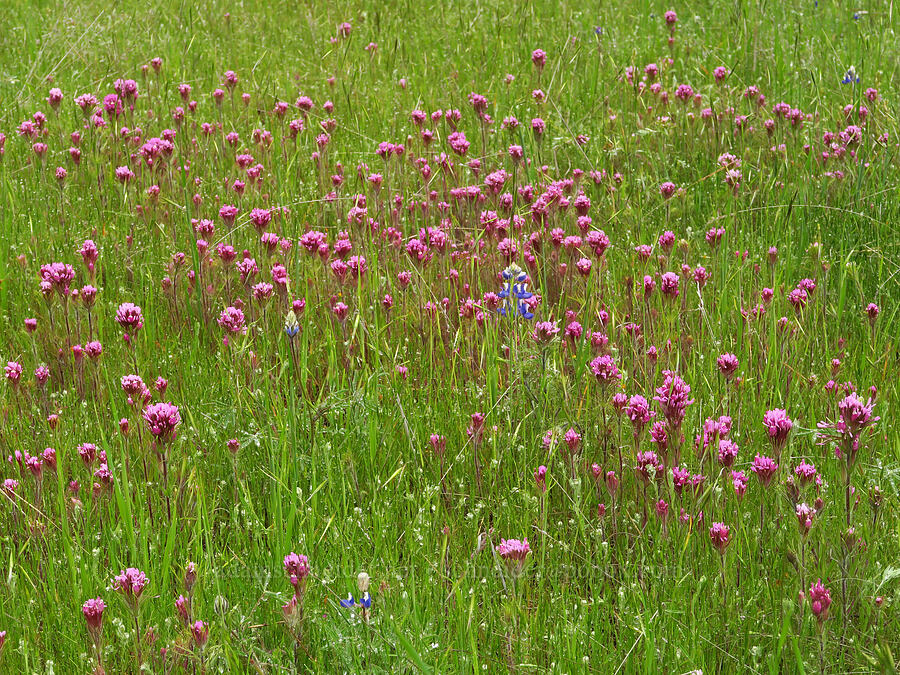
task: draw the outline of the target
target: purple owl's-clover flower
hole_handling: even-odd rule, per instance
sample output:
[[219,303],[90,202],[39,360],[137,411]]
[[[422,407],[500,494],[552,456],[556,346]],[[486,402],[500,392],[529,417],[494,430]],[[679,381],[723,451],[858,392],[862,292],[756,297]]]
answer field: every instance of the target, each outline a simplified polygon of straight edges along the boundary
[[638,438],[655,413],[649,409],[649,403],[642,395],[634,395],[628,400],[628,404],[625,408],[625,413],[632,424],[635,438]]
[[820,445],[832,442],[836,443],[836,453],[839,458],[845,458],[852,470],[855,463],[863,434],[881,419],[874,414],[875,403],[871,398],[864,402],[855,392],[849,394],[839,402],[838,407],[839,412],[838,417],[835,421],[824,421],[818,423]]
[[541,464],[534,473],[534,479],[537,486],[542,492],[546,492],[546,481],[547,467]]
[[739,365],[737,357],[733,354],[729,353],[721,354],[717,359],[717,367],[727,381],[730,381],[737,370]]
[[102,632],[102,625],[103,613],[105,609],[105,604],[102,598],[98,597],[85,601],[82,607],[82,612],[86,622],[89,634],[95,646],[99,645]]
[[522,540],[510,539],[503,539],[500,544],[495,547],[496,552],[504,561],[510,574],[515,577],[519,576],[524,569],[527,557],[530,553],[530,549],[527,538]]
[[145,574],[137,568],[127,568],[113,579],[113,589],[121,593],[132,610],[136,610],[142,594],[148,584],[148,580]]
[[784,409],[772,409],[765,413],[763,419],[763,423],[766,428],[768,436],[771,442],[777,458],[779,458],[783,449],[787,443],[789,435],[793,427],[793,423]]
[[127,302],[119,305],[116,314],[115,320],[123,329],[131,333],[135,333],[143,327],[143,317],[141,308],[133,303]]
[[751,470],[757,477],[764,487],[768,487],[776,473],[779,465],[771,458],[757,454],[754,459],[751,466]]
[[613,359],[610,355],[604,354],[592,360],[589,365],[590,370],[600,384],[604,386],[614,381],[621,380],[622,376]]
[[657,395],[653,399],[659,403],[663,413],[669,423],[670,427],[675,431],[679,430],[686,414],[687,407],[693,403],[694,399],[689,398],[691,387],[673,371],[667,370],[664,373],[664,382],[656,391]]
[[711,542],[721,555],[724,555],[725,551],[731,542],[730,539],[730,530],[728,526],[721,522],[717,522],[712,525],[709,530]]
[[544,345],[548,343],[561,331],[555,322],[547,321],[536,323],[532,336],[533,340],[539,344]]
[[832,601],[831,595],[829,590],[825,588],[820,579],[816,583],[811,584],[808,598],[812,612],[819,623],[820,627],[828,617],[828,611]]
[[196,620],[190,627],[191,636],[196,646],[202,649],[207,643],[209,636],[209,625],[200,620]]
[[310,567],[307,555],[297,554],[292,552],[284,557],[283,563],[285,571],[291,584],[295,590],[295,596],[300,596],[305,588],[307,579],[310,573]]
[[220,326],[227,332],[236,334],[245,332],[245,317],[241,309],[233,306],[229,306],[222,311],[217,321]]
[[171,403],[167,402],[163,402],[150,405],[144,411],[143,416],[150,432],[157,440],[164,443],[173,441],[175,439],[177,427],[181,424],[181,418],[178,407]]

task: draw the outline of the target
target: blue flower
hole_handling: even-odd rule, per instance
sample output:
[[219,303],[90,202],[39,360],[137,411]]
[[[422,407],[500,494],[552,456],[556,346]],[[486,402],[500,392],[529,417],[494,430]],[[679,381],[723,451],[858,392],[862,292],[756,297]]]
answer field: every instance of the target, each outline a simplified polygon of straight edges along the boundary
[[352,608],[355,604],[354,598],[353,598],[352,594],[348,594],[348,596],[346,599],[342,599],[340,602],[341,607],[346,608]]
[[370,594],[367,592],[365,592],[359,601],[359,605],[366,609],[370,608],[372,600]]
[[284,329],[287,336],[291,339],[295,338],[300,331],[300,326],[295,313],[292,308],[287,312],[284,324]]
[[524,319],[532,319],[535,315],[528,310],[528,306],[525,301],[533,297],[533,293],[527,291],[527,273],[513,263],[502,272],[502,277],[506,283],[498,296],[504,301],[503,306],[498,309],[499,313],[504,316],[511,316],[518,312]]
[[845,75],[842,81],[842,84],[854,84],[859,83],[860,79],[856,71],[854,66],[850,66]]

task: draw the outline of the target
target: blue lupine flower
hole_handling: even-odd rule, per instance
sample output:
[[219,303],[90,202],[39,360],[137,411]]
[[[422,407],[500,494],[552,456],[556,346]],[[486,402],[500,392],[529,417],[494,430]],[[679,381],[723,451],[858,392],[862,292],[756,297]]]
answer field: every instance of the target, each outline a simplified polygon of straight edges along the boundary
[[841,84],[854,84],[859,83],[860,79],[856,71],[854,66],[850,66],[843,79]]
[[292,339],[297,336],[300,330],[300,326],[295,313],[292,308],[287,312],[284,324],[284,329],[287,336]]
[[529,311],[526,301],[534,295],[527,290],[527,273],[513,263],[502,272],[502,277],[505,282],[502,290],[498,295],[504,302],[498,311],[504,316],[514,315],[517,311],[524,319],[532,319],[535,315]]
[[347,595],[349,596],[345,599],[342,599],[340,602],[341,607],[346,608],[351,608],[355,605],[355,601],[351,593]]
[[359,605],[366,609],[369,609],[372,601],[369,593],[365,592],[358,602]]

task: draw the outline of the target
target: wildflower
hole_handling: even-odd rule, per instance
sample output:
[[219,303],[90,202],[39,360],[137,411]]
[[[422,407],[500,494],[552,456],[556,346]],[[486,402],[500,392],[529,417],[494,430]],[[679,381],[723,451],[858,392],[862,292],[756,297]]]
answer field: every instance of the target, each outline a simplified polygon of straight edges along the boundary
[[811,584],[808,597],[811,609],[821,628],[821,626],[828,617],[828,611],[832,601],[830,591],[824,587],[820,578],[816,583]]
[[84,602],[82,608],[82,612],[85,619],[90,637],[95,646],[99,646],[101,642],[103,613],[105,609],[105,604],[102,598],[98,597]]
[[718,522],[712,525],[709,531],[711,541],[715,548],[719,551],[720,555],[724,555],[726,549],[731,542],[729,538],[730,534],[729,527],[724,524],[724,523]]
[[739,500],[743,498],[748,487],[748,478],[743,471],[732,471],[731,474],[732,483],[735,493]]
[[307,579],[310,573],[310,568],[308,559],[306,555],[300,555],[292,552],[285,556],[283,562],[284,568],[290,582],[295,589],[295,594],[300,595],[305,588]]
[[719,356],[717,360],[717,367],[727,381],[731,380],[739,365],[737,357],[734,354],[726,353]]
[[635,395],[629,399],[627,407],[625,409],[625,413],[632,424],[635,438],[639,437],[644,428],[655,414],[654,412],[650,411],[648,402],[643,396]]
[[871,324],[874,324],[880,312],[879,306],[874,303],[869,303],[866,308],[865,311]]
[[289,309],[286,313],[284,325],[285,334],[292,339],[296,337],[301,332],[301,327],[298,321],[296,312],[292,309]]
[[547,344],[561,331],[555,322],[546,321],[536,323],[532,336],[535,342],[539,344]]
[[209,626],[202,621],[197,620],[190,626],[190,630],[194,643],[197,647],[202,649],[207,643],[209,636]]
[[881,419],[873,415],[875,403],[871,398],[864,402],[856,393],[850,393],[838,403],[839,414],[838,419],[832,422],[824,421],[818,423],[819,433],[819,445],[832,441],[837,442],[837,452],[839,457],[846,457],[851,469],[855,464],[863,433]]
[[796,504],[795,511],[801,535],[807,536],[812,526],[813,519],[816,514],[816,510],[805,503]]
[[680,428],[685,416],[687,407],[695,401],[689,398],[691,388],[674,371],[666,370],[664,374],[664,382],[656,391],[657,395],[653,399],[659,403],[664,415],[669,422],[671,427],[676,430]]
[[522,540],[510,539],[509,540],[503,539],[500,544],[495,547],[496,552],[504,561],[507,567],[508,572],[514,577],[518,577],[524,569],[527,557],[530,552],[530,550],[527,538]]
[[680,279],[678,275],[673,272],[665,272],[660,279],[660,289],[663,295],[666,299],[673,300],[679,296],[679,285]]
[[785,409],[772,409],[765,413],[763,419],[763,423],[766,428],[767,433],[777,457],[780,457],[781,452],[785,446],[793,426],[793,422],[787,415]]
[[18,386],[23,371],[23,367],[20,363],[13,361],[8,361],[4,370],[7,381],[14,387]]
[[227,332],[236,334],[246,332],[245,321],[245,317],[242,311],[238,308],[233,306],[229,306],[222,311],[217,321],[220,326]]
[[590,370],[600,384],[605,385],[621,379],[622,375],[611,356],[604,354],[592,360],[589,365]]
[[663,499],[659,499],[655,504],[655,508],[656,514],[664,524],[667,522],[669,515],[669,505]]
[[846,72],[842,80],[842,84],[846,85],[849,84],[855,84],[859,83],[860,79],[854,66],[851,65]]
[[127,302],[119,305],[116,314],[115,320],[124,330],[134,333],[143,328],[143,317],[141,308],[133,303]]
[[137,568],[127,568],[113,579],[113,589],[121,593],[130,607],[135,611],[140,600],[142,594],[148,584],[148,580],[145,574]]
[[801,461],[799,465],[794,470],[794,474],[800,479],[802,483],[811,483],[815,478],[817,474],[815,466],[804,461]]
[[667,200],[671,198],[675,193],[677,188],[675,184],[671,182],[665,182],[660,185],[659,190],[662,197]]
[[738,454],[739,449],[737,444],[728,439],[720,439],[718,447],[718,460],[721,465],[726,468],[733,466]]
[[755,474],[764,487],[768,487],[771,481],[778,469],[778,464],[771,458],[757,454],[754,459],[751,466],[751,471]]
[[639,477],[646,483],[647,483],[663,470],[663,466],[660,462],[656,453],[652,451],[642,451],[637,453],[637,463],[635,469]]
[[178,407],[168,402],[163,402],[149,405],[144,411],[143,416],[150,432],[157,440],[164,443],[174,440],[177,428],[181,423],[181,418]]

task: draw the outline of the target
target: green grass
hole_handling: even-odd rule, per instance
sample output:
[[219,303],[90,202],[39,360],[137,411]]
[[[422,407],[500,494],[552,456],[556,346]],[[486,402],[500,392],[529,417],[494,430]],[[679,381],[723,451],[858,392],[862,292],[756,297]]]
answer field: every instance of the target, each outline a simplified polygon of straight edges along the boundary
[[[627,8],[565,3],[414,3],[14,2],[0,4],[0,130],[6,134],[0,184],[0,359],[23,364],[22,385],[0,387],[0,448],[5,455],[56,449],[58,467],[39,482],[13,462],[0,475],[21,481],[15,500],[0,494],[0,630],[7,630],[1,672],[89,672],[97,665],[80,607],[87,598],[105,598],[102,662],[107,673],[137,672],[133,618],[111,582],[123,567],[138,567],[151,579],[141,605],[141,649],[148,672],[762,672],[893,672],[898,643],[900,433],[896,430],[900,282],[895,23],[891,5],[750,2],[632,3]],[[461,319],[461,302],[501,288],[497,275],[507,264],[479,223],[479,210],[499,210],[495,196],[438,211],[453,186],[479,185],[499,167],[510,173],[504,192],[586,172],[578,185],[591,200],[590,217],[612,242],[589,276],[559,275],[549,229],[578,234],[573,210],[551,209],[529,286],[543,297],[535,319]],[[698,496],[675,496],[670,477],[645,489],[636,477],[631,427],[608,403],[616,390],[652,399],[666,369],[675,369],[691,387],[681,462],[708,477]],[[830,379],[878,389],[875,432],[866,436],[854,474],[851,522],[865,546],[846,553],[843,467],[830,448],[817,445],[817,422],[836,418],[840,396],[824,389]],[[290,272],[290,296],[307,302],[293,348],[283,329],[288,300],[276,294],[263,309],[249,299],[232,265],[200,263],[191,217],[215,220],[210,252],[222,241],[256,257],[262,282],[279,259]],[[119,380],[129,373],[170,382],[164,398],[179,406],[182,422],[162,476],[143,420],[126,402]],[[115,137],[115,129],[141,127],[145,141],[171,127],[183,81],[200,104],[178,129],[172,165],[122,187],[113,172],[141,148]],[[534,321],[554,320],[564,329],[571,309],[589,337],[601,308],[609,312],[609,349],[624,378],[603,392],[590,374],[591,342],[534,344]],[[72,97],[89,91],[102,100],[119,77],[139,82],[137,109],[103,131],[83,129],[80,166],[68,159],[69,134],[83,124]],[[750,488],[741,502],[715,463],[701,464],[693,443],[705,419],[729,414]],[[41,297],[39,266],[56,260],[74,265],[76,289],[89,282],[77,250],[88,237],[100,247],[94,309]],[[370,269],[364,282],[338,284],[328,265],[306,254],[297,239],[309,229],[348,233]],[[748,469],[755,454],[772,454],[761,417],[770,408],[785,408],[795,423],[776,481],[765,491]],[[426,149],[409,117],[412,110],[459,109],[478,177],[448,148],[448,124],[427,122],[436,139]],[[820,163],[823,132],[845,129],[844,105],[869,108],[856,156]],[[485,244],[478,258],[437,252],[427,265],[413,264],[402,246],[423,227],[438,227],[442,218],[457,252]],[[291,550],[310,556],[299,640],[289,634],[281,610],[293,593],[281,562]],[[175,610],[188,560],[199,566],[191,615],[210,624],[209,644],[196,649]],[[252,208],[289,208],[266,228],[294,242],[291,255],[267,256],[248,217]],[[114,487],[97,495],[75,448],[88,441],[106,451]],[[401,247],[345,221],[356,193],[366,194],[369,217],[403,232]],[[492,546],[527,535],[532,551],[524,575],[514,580]],[[39,109],[47,115],[47,158],[41,163],[15,128]],[[684,274],[674,303],[660,296],[659,275],[685,265],[711,274],[702,294]],[[639,79],[650,62],[659,63],[669,108],[623,81],[628,65]],[[821,577],[834,602],[822,629],[797,594]],[[783,480],[801,459],[814,463],[825,482],[793,499]],[[218,313],[242,296],[250,330],[223,345]],[[370,618],[339,606],[363,570],[372,578]],[[145,324],[128,348],[114,317],[122,301],[141,305]],[[770,138],[762,126],[779,100],[812,115],[800,129],[779,120]],[[573,428],[583,436],[573,467],[541,438]],[[793,502],[824,500],[807,539],[799,535]],[[468,427],[475,411],[486,415],[479,485]],[[296,143],[287,134],[299,93],[316,102]],[[742,184],[733,194],[716,159],[726,151],[741,158]],[[255,189],[233,160],[246,151],[265,167],[262,187]],[[795,314],[786,296],[804,277],[817,280],[807,308]],[[528,198],[518,196],[518,263],[533,224]],[[621,475],[618,504],[590,473],[594,462]],[[720,520],[731,527],[731,544],[722,560],[709,541],[709,525]],[[319,170],[310,157],[325,118],[337,120]],[[470,91],[486,95],[494,125],[485,133],[468,100]],[[394,195],[423,202],[437,192],[428,212],[390,214]],[[715,362],[726,351],[738,356],[738,383],[726,383]],[[241,79],[219,108],[211,96],[229,68]],[[74,362],[71,345],[102,341],[101,359]],[[673,93],[681,82],[703,95],[702,107],[680,105]],[[743,320],[766,286],[776,293],[764,316]],[[375,151],[382,140],[406,145],[404,159],[381,160]],[[357,175],[360,163],[385,177],[380,195]],[[660,233],[677,236],[672,255],[657,260]],[[264,151],[250,139],[254,128],[271,130],[274,143]],[[334,201],[325,198],[339,162],[346,178]],[[227,202],[242,208],[231,229],[217,215]],[[670,502],[671,518],[665,528],[652,507],[658,498]],[[45,101],[53,85],[66,94],[57,116]],[[662,16],[667,8],[679,12],[673,46]],[[752,84],[767,97],[762,109],[741,95]],[[506,152],[520,144],[531,163],[516,167]],[[718,250],[703,240],[712,227],[726,228]],[[430,448],[433,433],[447,437],[443,461]],[[672,180],[683,192],[664,202],[658,188]],[[42,391],[32,373],[43,362],[52,375]],[[529,57],[540,46],[548,64],[539,76]],[[344,325],[330,311],[338,298],[350,307]],[[354,25],[349,38],[330,44],[341,21]],[[533,473],[548,466],[547,493],[536,488]],[[692,528],[677,520],[681,507],[703,521]],[[534,116],[548,123],[540,143],[530,131]],[[657,289],[644,301],[643,275],[656,275]],[[292,104],[283,122],[271,113],[279,99]],[[861,76],[856,87],[840,83],[851,64]],[[425,157],[433,172],[426,181],[411,159]],[[863,311],[871,301],[882,309],[872,328]],[[164,60],[159,75],[140,71],[155,56]],[[224,184],[239,178],[248,182],[242,198]],[[722,116],[714,125],[698,119],[706,106]],[[640,262],[634,248],[653,244],[651,261]],[[628,322],[642,324],[642,340],[625,333]],[[440,151],[452,156],[453,172],[439,168]],[[53,175],[57,165],[69,170],[62,190]],[[162,188],[155,206],[144,192],[153,183]],[[725,83],[713,83],[716,66],[730,69]],[[511,114],[522,123],[514,132],[500,127]],[[225,445],[233,437],[242,445],[235,461]],[[413,275],[405,290],[396,278],[404,269]],[[201,123],[222,125],[206,138]]]

